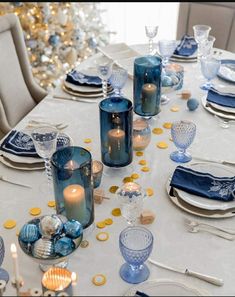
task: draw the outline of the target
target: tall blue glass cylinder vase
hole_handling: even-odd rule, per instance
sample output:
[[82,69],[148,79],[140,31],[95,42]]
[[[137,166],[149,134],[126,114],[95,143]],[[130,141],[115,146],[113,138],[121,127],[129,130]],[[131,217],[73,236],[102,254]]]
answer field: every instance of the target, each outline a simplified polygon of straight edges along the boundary
[[53,155],[51,160],[56,206],[56,210],[57,214],[63,214],[69,219],[74,219],[79,221],[82,225],[84,229],[90,226],[94,220],[94,211],[93,188],[92,165],[92,158],[90,152],[81,147],[71,146],[56,151]]
[[133,156],[132,136],[133,108],[131,101],[123,97],[119,97],[113,96],[114,97],[109,97],[100,102],[99,109],[100,107],[100,126],[101,148],[102,161],[106,166],[110,167],[114,167],[118,168],[127,166],[132,162]]
[[151,117],[157,115],[160,111],[161,86],[162,59],[158,56],[153,56],[147,55],[149,56],[144,56],[136,58],[134,62],[134,81],[133,85],[134,91],[133,89],[134,97],[134,112],[139,115],[145,117]]

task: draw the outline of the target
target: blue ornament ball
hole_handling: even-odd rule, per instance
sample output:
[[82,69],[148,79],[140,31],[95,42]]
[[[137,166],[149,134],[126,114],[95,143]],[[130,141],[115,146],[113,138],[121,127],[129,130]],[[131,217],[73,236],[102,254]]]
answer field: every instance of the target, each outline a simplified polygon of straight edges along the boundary
[[34,224],[25,224],[22,228],[19,235],[20,240],[26,243],[30,243],[34,242],[39,239],[40,236],[38,227]]
[[62,256],[66,256],[73,252],[73,251],[75,248],[74,242],[73,242],[71,238],[65,236],[65,237],[60,238],[55,244],[55,252],[58,254]]
[[194,98],[190,98],[187,102],[187,106],[190,111],[193,111],[197,109],[199,105],[199,101],[198,100]]
[[53,46],[57,46],[58,45],[60,41],[60,37],[58,35],[54,34],[55,35],[51,35],[48,40],[49,44]]
[[71,221],[67,221],[64,225],[64,228],[66,236],[73,238],[79,238],[77,237],[81,236],[82,232],[82,227],[81,223],[75,220],[69,220]]

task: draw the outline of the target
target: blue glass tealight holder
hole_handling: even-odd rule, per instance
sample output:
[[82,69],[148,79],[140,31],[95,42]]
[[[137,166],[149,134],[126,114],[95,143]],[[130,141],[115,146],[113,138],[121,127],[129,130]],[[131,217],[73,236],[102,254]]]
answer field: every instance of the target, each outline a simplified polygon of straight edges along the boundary
[[149,55],[136,58],[134,62],[134,81],[133,85],[134,101],[134,112],[139,115],[145,117],[151,117],[157,115],[160,111],[161,86],[162,59],[158,56],[152,56]]
[[101,155],[103,164],[109,167],[113,167],[117,168],[124,167],[128,165],[132,162],[133,156],[132,134],[133,110],[132,102],[128,99],[123,97],[116,96],[112,96],[107,98],[100,102],[99,109],[100,107],[100,126],[101,148]]

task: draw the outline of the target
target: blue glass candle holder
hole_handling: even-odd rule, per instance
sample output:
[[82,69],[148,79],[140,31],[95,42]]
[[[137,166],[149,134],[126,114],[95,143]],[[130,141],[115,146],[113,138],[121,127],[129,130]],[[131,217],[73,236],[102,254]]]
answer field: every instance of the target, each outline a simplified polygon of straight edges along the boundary
[[70,220],[74,219],[78,221],[82,224],[83,229],[89,227],[94,221],[94,210],[93,189],[92,160],[90,152],[81,147],[70,146],[59,150],[54,153],[51,159],[53,180],[57,214],[61,214],[65,216]]
[[139,115],[145,117],[151,117],[157,115],[160,111],[161,86],[162,59],[158,56],[152,56],[148,55],[148,56],[139,57],[135,59],[134,64],[134,81],[133,85],[134,89],[134,112]]
[[100,126],[101,148],[102,161],[106,166],[120,168],[128,165],[132,162],[133,156],[132,135],[133,109],[132,102],[126,98],[117,96],[112,96],[114,97],[109,97],[100,102],[99,109],[100,107]]

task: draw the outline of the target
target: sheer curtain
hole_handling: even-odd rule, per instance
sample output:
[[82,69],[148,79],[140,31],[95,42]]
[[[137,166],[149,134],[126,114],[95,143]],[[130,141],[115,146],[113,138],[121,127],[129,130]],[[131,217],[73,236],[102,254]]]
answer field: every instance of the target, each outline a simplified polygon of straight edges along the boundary
[[145,25],[149,25],[154,24],[159,26],[157,37],[154,39],[154,43],[161,39],[175,39],[176,37],[177,23],[179,7],[179,2],[111,2],[100,2],[100,8],[106,10],[103,14],[103,19],[109,30],[116,32],[116,34],[112,34],[110,39],[112,43],[124,42],[130,45],[149,42],[145,34]]

